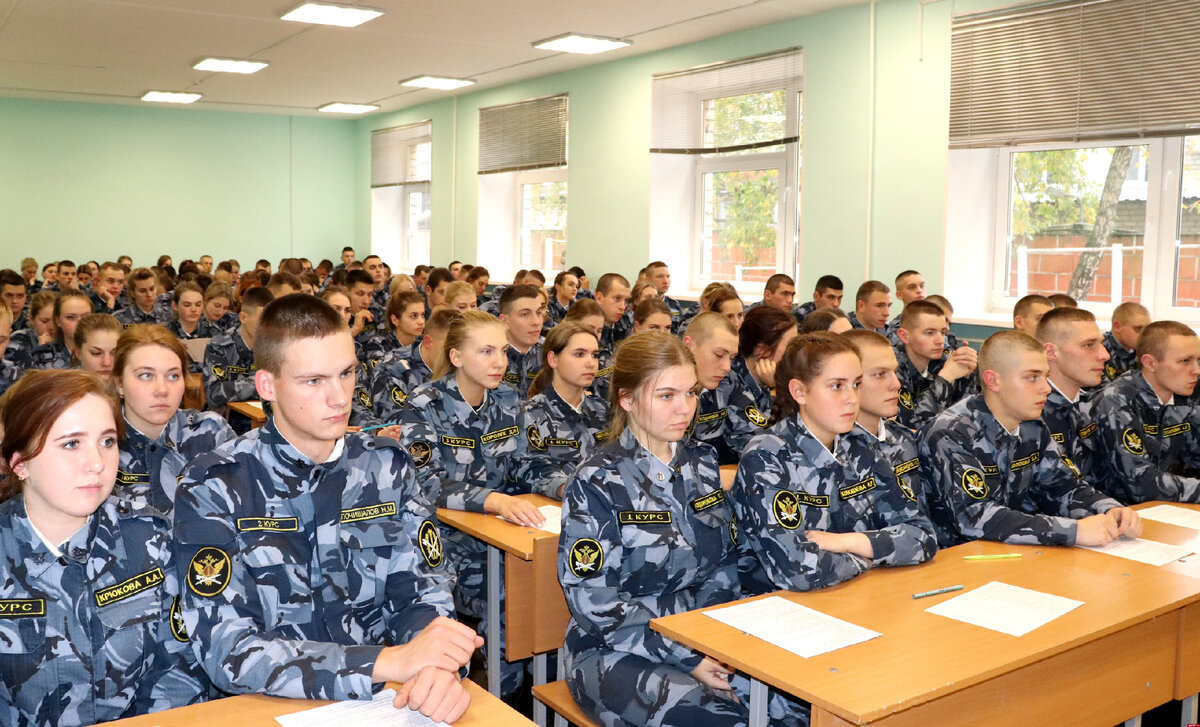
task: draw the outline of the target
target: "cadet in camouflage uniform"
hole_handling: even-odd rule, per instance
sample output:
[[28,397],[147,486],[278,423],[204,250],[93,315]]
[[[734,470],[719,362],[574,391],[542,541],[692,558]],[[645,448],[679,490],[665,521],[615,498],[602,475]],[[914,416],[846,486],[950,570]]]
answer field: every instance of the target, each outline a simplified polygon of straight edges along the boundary
[[73,365],[73,355],[69,347],[73,344],[74,331],[80,319],[91,313],[91,302],[83,292],[72,289],[68,289],[58,294],[54,304],[54,321],[58,334],[54,340],[38,346],[29,352],[27,368],[44,369],[66,369]]
[[[739,332],[739,357],[732,359],[730,372],[721,383],[720,388],[724,390],[724,398],[728,413],[723,438],[728,451],[739,457],[753,436],[760,433],[768,426],[773,400],[770,388],[772,384],[774,367],[788,344],[798,333],[793,317],[772,307],[760,307],[747,315]],[[752,373],[752,368],[761,372],[762,380]]]
[[117,493],[133,502],[149,505],[169,517],[172,511],[180,473],[191,460],[234,438],[235,434],[224,418],[214,413],[179,409],[183,394],[187,355],[180,342],[161,326],[148,324],[134,326],[126,330],[118,341],[113,362],[113,383],[122,399],[126,430],[120,445],[120,461],[117,476]]
[[[451,323],[444,344],[449,372],[412,392],[401,412],[402,438],[414,462],[422,492],[439,507],[497,514],[523,525],[541,525],[545,520],[533,505],[510,496],[529,492],[527,484],[517,482],[513,476],[524,441],[518,423],[520,399],[516,391],[500,383],[506,365],[504,325],[482,311],[467,311]],[[460,611],[482,619],[481,633],[486,632],[486,544],[456,530],[445,528],[446,556],[456,577],[455,600]],[[501,695],[515,693],[523,681],[525,663],[502,661]],[[503,647],[492,643],[487,648]],[[502,608],[501,633],[504,624]]]
[[[169,521],[156,511],[110,496],[116,469],[117,411],[97,378],[78,372],[32,372],[11,392],[4,423],[7,434],[2,455],[16,470],[0,487],[0,607],[0,724],[19,726],[88,725],[201,702],[208,685],[192,656],[179,615],[179,589],[175,574]],[[49,446],[27,461],[19,453],[34,447],[36,436],[19,437],[30,408],[48,413],[41,433],[54,441],[71,431],[78,445],[70,455]],[[69,469],[78,476],[77,482],[47,481],[46,477]],[[100,503],[94,512],[78,514],[93,502]],[[88,490],[74,487],[98,481],[99,487]],[[31,488],[38,496],[26,500]]]
[[900,483],[893,466],[870,433],[854,425],[858,410],[857,382],[861,381],[863,369],[855,347],[835,334],[813,333],[793,340],[776,368],[776,390],[787,392],[798,383],[806,394],[802,404],[789,392],[775,404],[776,424],[752,439],[741,459],[732,493],[741,530],[771,585],[766,589],[811,590],[839,583],[877,565],[912,565],[929,559],[938,550],[932,525],[922,513],[909,483]]
[[461,316],[460,312],[450,309],[441,309],[433,314],[425,325],[424,334],[418,337],[411,346],[400,348],[386,355],[372,373],[370,387],[374,415],[382,423],[396,423],[400,421],[401,410],[410,395],[416,388],[432,379],[431,363],[435,363],[444,342],[447,329],[452,321]]
[[736,464],[739,456],[727,446],[724,434],[729,415],[728,398],[731,388],[723,385],[730,373],[732,361],[736,359],[739,341],[737,331],[729,321],[718,313],[706,312],[695,317],[684,331],[683,342],[694,357],[700,387],[698,415],[690,432],[691,439],[708,444],[716,448],[719,464]]
[[[235,401],[258,401],[259,397],[254,381],[256,369],[253,346],[262,311],[273,298],[267,288],[252,288],[243,294],[242,309],[240,314],[241,326],[211,340],[205,350],[202,376],[207,408],[217,409]],[[239,428],[237,419],[230,418],[235,430],[248,428],[248,422],[243,421],[243,426]]]
[[1127,373],[1095,393],[1090,409],[1091,426],[1097,430],[1093,439],[1099,487],[1117,499],[1132,504],[1154,500],[1200,502],[1200,480],[1196,476],[1200,463],[1199,425],[1194,404],[1186,399],[1194,393],[1199,370],[1200,338],[1188,327],[1174,321],[1158,321],[1147,326],[1139,337],[1137,349],[1143,364],[1141,368]]
[[1037,338],[1047,350],[1051,391],[1047,397],[1041,418],[1049,429],[1051,438],[1058,444],[1062,456],[1079,468],[1089,482],[1099,484],[1102,473],[1097,467],[1093,451],[1097,428],[1090,415],[1090,407],[1085,399],[1087,390],[1101,385],[1109,356],[1102,342],[1102,335],[1093,314],[1082,308],[1060,307],[1047,312],[1037,324]]
[[530,385],[542,366],[542,341],[540,336],[545,313],[537,287],[523,284],[511,286],[504,291],[499,300],[499,319],[505,326],[508,344],[507,353],[507,369],[503,378],[504,383],[516,390],[523,400],[528,394]]
[[1135,368],[1138,357],[1136,350],[1137,339],[1144,328],[1151,322],[1148,310],[1140,304],[1132,302],[1123,302],[1115,308],[1112,317],[1112,330],[1105,334],[1103,344],[1111,357],[1105,367],[1104,376],[1105,382],[1112,382],[1124,373]]
[[[183,615],[201,663],[217,687],[230,693],[257,693],[308,699],[370,699],[375,682],[432,680],[464,698],[458,673],[480,642],[469,629],[444,617],[452,616],[451,574],[446,566],[433,505],[420,493],[410,460],[393,440],[345,433],[355,366],[352,341],[339,315],[323,301],[300,293],[279,298],[266,308],[256,342],[264,393],[274,400],[274,415],[260,428],[195,459],[185,471],[176,500],[175,529],[184,594]],[[425,703],[419,710],[440,720],[450,713]],[[441,645],[430,653],[430,639]]]
[[912,430],[920,430],[940,412],[966,396],[979,391],[973,373],[977,364],[976,352],[968,347],[946,354],[945,347],[949,328],[943,311],[934,303],[922,300],[914,300],[905,307],[897,327],[895,353],[899,366],[897,373],[902,386],[899,395],[898,422]]
[[1045,378],[1049,369],[1043,349],[1033,338],[1018,331],[1003,331],[988,337],[978,359],[985,391],[960,402],[938,416],[920,437],[920,455],[930,517],[937,529],[941,548],[976,539],[1052,545],[1102,545],[1121,534],[1138,535],[1141,527],[1137,514],[1089,486],[1078,467],[1061,459],[1061,450],[1039,417],[1050,388]]
[[[156,292],[157,288],[157,279],[153,271],[147,268],[138,268],[129,273],[127,287],[132,294],[133,300],[132,304],[121,308],[113,314],[126,328],[136,324],[153,323],[166,326],[171,320],[169,300],[165,310],[158,303]],[[143,309],[142,305],[147,305],[149,310]]]
[[552,328],[544,344],[544,365],[531,387],[532,396],[521,403],[519,426],[526,441],[514,479],[529,486],[532,492],[556,499],[562,499],[562,489],[576,468],[606,436],[608,413],[605,402],[587,392],[598,369],[598,341],[593,330],[576,321],[567,321]]

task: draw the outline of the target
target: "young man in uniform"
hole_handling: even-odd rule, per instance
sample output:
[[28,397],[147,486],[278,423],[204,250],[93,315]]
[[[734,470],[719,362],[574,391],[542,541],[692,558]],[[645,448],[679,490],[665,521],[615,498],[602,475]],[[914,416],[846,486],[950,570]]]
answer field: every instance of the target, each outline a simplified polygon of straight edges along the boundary
[[323,300],[294,294],[275,301],[264,312],[257,343],[255,384],[262,399],[274,403],[273,413],[264,426],[197,458],[185,471],[176,505],[175,533],[185,582],[181,611],[201,664],[216,686],[229,693],[258,693],[304,699],[371,700],[373,685],[392,680],[406,683],[395,701],[438,720],[454,721],[470,704],[459,673],[481,642],[472,630],[452,619],[454,607],[433,505],[419,492],[409,457],[393,440],[346,433],[357,364],[352,340],[341,318]]
[[600,339],[600,349],[614,352],[617,344],[631,334],[633,325],[632,310],[629,305],[631,290],[628,280],[622,275],[615,273],[606,273],[599,278],[595,293],[595,301],[603,308],[605,317],[604,327]]
[[[926,296],[926,283],[922,275],[917,271],[909,269],[902,272],[895,278],[895,294],[905,308],[909,303],[919,300],[924,300]],[[894,345],[900,343],[897,333],[904,307],[887,325],[885,334]]]
[[983,391],[959,402],[934,419],[918,440],[923,479],[928,485],[928,509],[942,548],[977,539],[1028,544],[1102,546],[1121,535],[1139,537],[1142,527],[1138,514],[1089,486],[1078,468],[1061,459],[1061,450],[1040,418],[1050,387],[1047,378],[1049,367],[1043,347],[1033,338],[1018,331],[1002,331],[987,338],[978,357]]
[[682,340],[695,359],[698,383],[701,388],[697,414],[690,436],[713,446],[717,451],[719,464],[737,464],[738,455],[730,451],[723,437],[728,416],[729,387],[721,387],[730,372],[733,358],[737,355],[739,341],[737,331],[729,320],[717,312],[707,311],[698,315],[689,323]]
[[507,356],[507,369],[503,377],[504,383],[515,389],[523,400],[527,395],[532,381],[541,368],[542,343],[541,334],[545,312],[537,286],[521,284],[508,287],[501,296],[499,304],[499,319],[504,325],[508,343]]
[[768,305],[779,309],[785,312],[791,312],[794,303],[795,293],[795,284],[792,278],[785,274],[774,274],[766,281],[762,300],[754,303],[746,307],[746,312],[761,305]]
[[[427,305],[426,318],[428,319],[433,312],[445,306],[445,293],[453,279],[448,269],[439,267],[431,269],[423,289]],[[495,315],[495,311],[490,311]]]
[[899,366],[895,351],[886,338],[874,332],[855,329],[841,334],[859,352],[864,376],[859,388],[859,410],[855,423],[874,437],[891,464],[903,497],[917,504],[924,513],[923,499],[924,491],[920,478],[917,441],[911,430],[896,421],[899,410],[900,380],[897,374]]
[[902,387],[899,393],[899,423],[912,430],[919,430],[940,413],[966,396],[979,391],[973,375],[978,364],[977,353],[971,348],[964,346],[946,356],[945,343],[949,328],[942,310],[934,303],[923,300],[913,300],[906,305],[900,317],[896,334],[900,342],[895,348],[895,355],[898,362],[898,374]]
[[1054,308],[1053,302],[1043,295],[1031,294],[1025,296],[1018,300],[1013,309],[1013,328],[1032,337],[1036,337],[1037,325],[1046,312]]
[[672,333],[678,333],[678,323],[684,307],[676,300],[666,295],[670,287],[671,276],[668,266],[664,261],[653,261],[645,268],[647,277],[655,286],[660,298],[671,312],[672,322]]
[[[217,409],[235,401],[258,401],[258,394],[254,384],[255,371],[254,349],[256,334],[263,310],[274,298],[266,288],[258,287],[247,290],[243,295],[238,327],[213,338],[205,349],[202,375],[207,409]],[[231,424],[235,430],[246,431],[250,423],[243,417],[231,417]]]
[[840,308],[844,292],[844,285],[839,277],[832,275],[823,275],[818,280],[815,286],[812,300],[796,307],[792,312],[797,321],[798,325],[802,324],[805,317],[818,309],[827,307]]
[[1110,356],[1104,371],[1104,381],[1111,382],[1127,371],[1134,368],[1137,360],[1136,348],[1138,337],[1151,321],[1148,310],[1141,304],[1133,302],[1123,302],[1114,309],[1111,322],[1111,331],[1104,335],[1103,344]]
[[892,302],[892,297],[890,288],[880,281],[869,280],[861,284],[856,294],[856,310],[848,316],[853,328],[871,330],[886,335],[886,328]]
[[1097,430],[1088,413],[1089,408],[1084,402],[1084,390],[1100,384],[1108,354],[1102,344],[1102,336],[1093,314],[1081,308],[1056,308],[1044,314],[1037,328],[1037,337],[1044,347],[1049,365],[1049,381],[1051,388],[1041,418],[1049,429],[1052,439],[1060,445],[1062,457],[1077,466],[1091,482],[1100,483],[1090,447]]
[[1133,504],[1154,500],[1200,503],[1200,439],[1193,403],[1189,402],[1200,376],[1200,339],[1190,327],[1174,321],[1159,321],[1147,325],[1138,338],[1137,353],[1140,367],[1105,386],[1092,399],[1090,414],[1099,429],[1094,438],[1101,488],[1121,501]]

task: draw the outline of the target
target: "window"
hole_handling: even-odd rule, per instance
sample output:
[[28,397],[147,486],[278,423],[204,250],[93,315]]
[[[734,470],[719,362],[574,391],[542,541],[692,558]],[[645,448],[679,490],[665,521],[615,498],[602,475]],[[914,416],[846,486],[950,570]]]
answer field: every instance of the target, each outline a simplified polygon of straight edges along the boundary
[[[800,149],[802,120],[801,57],[795,49],[741,61],[655,77],[653,89],[652,225],[651,258],[687,262],[689,287],[696,291],[712,281],[729,281],[746,293],[757,293],[767,278],[780,271],[795,272],[798,245]],[[674,200],[689,200],[690,204],[676,204]]]
[[372,251],[405,271],[430,262],[430,192],[432,161],[431,123],[423,123],[372,132]]
[[[550,276],[566,268],[568,178],[567,155],[568,97],[561,95],[480,109],[479,196],[479,263],[497,271],[535,268]],[[511,225],[496,224],[498,220],[512,220]]]

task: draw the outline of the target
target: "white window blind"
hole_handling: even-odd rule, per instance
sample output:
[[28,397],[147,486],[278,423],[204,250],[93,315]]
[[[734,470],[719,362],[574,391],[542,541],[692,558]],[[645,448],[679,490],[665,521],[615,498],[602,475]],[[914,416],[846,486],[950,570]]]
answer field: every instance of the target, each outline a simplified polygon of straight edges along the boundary
[[566,166],[567,160],[568,95],[564,94],[480,109],[478,174],[508,172]]
[[1018,143],[1069,142],[1100,138],[1179,135],[1200,125],[1200,1],[1193,0],[1068,0],[985,14],[957,16],[952,22],[950,146],[954,148],[995,146]]
[[654,75],[652,85],[652,153],[693,154],[709,154],[753,151],[798,141],[798,119],[791,113],[786,123],[754,123],[753,119],[742,120],[727,134],[713,134],[713,118],[704,103],[718,96],[733,96],[797,86],[803,74],[802,52],[795,47],[781,51],[669,73]]
[[431,122],[424,122],[371,132],[371,187],[376,188],[408,183],[429,181],[430,169],[427,160],[427,147],[420,148],[431,140]]

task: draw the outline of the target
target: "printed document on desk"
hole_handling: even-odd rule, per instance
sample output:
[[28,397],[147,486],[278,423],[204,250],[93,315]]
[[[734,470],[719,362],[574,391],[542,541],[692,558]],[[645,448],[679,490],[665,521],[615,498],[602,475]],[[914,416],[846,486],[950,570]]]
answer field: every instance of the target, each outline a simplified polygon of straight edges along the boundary
[[1170,505],[1162,504],[1137,511],[1139,516],[1144,519],[1156,521],[1191,529],[1200,530],[1200,511]]
[[771,596],[766,598],[719,609],[702,611],[706,615],[731,627],[803,657],[808,658],[866,641],[881,635],[880,634],[792,602],[779,596]]
[[392,689],[386,689],[375,695],[371,701],[359,700],[343,701],[275,718],[282,727],[325,727],[336,724],[346,724],[358,727],[450,727],[444,723],[435,721],[409,708],[397,709],[392,705],[397,693]]
[[1022,636],[1081,606],[1083,602],[995,581],[925,609],[927,612],[1016,636]]
[[1142,539],[1132,539],[1122,536],[1103,546],[1077,546],[1090,550],[1136,561],[1159,567],[1183,558],[1192,553],[1191,549],[1164,543]]

